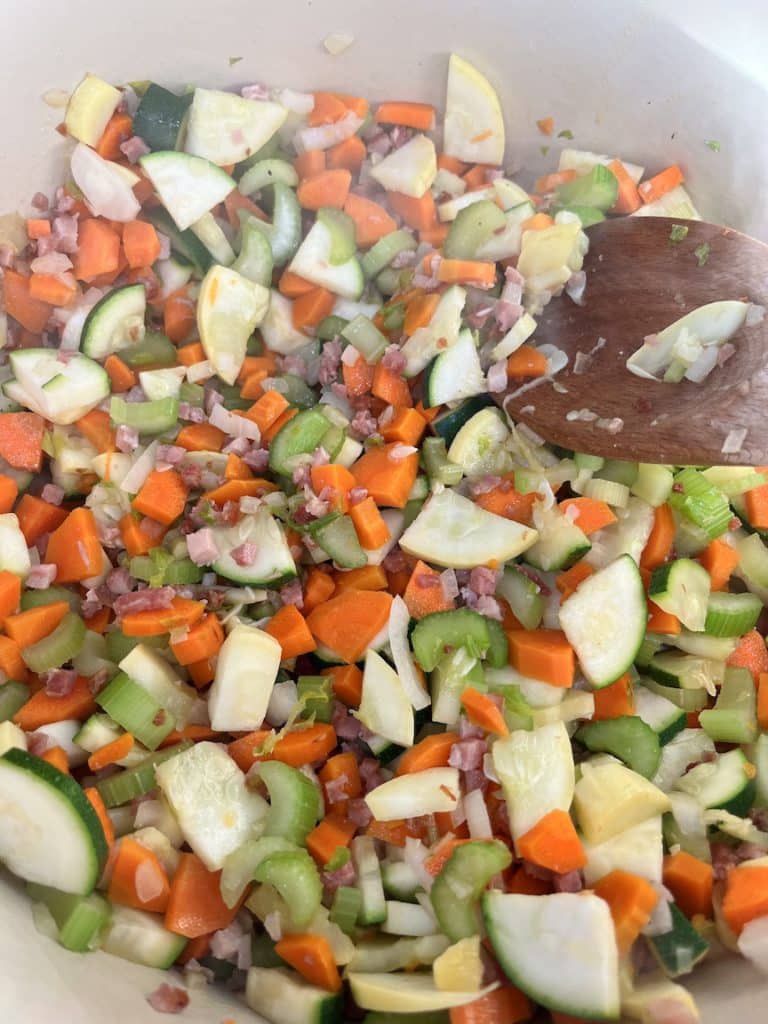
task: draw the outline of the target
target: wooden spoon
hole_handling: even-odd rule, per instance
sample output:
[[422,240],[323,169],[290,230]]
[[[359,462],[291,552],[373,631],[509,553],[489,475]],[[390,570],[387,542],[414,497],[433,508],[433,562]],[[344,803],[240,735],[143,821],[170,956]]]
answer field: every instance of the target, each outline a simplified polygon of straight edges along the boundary
[[[768,464],[768,317],[760,324],[742,328],[732,339],[736,352],[699,384],[684,380],[676,385],[640,378],[626,369],[626,360],[643,342],[644,336],[654,334],[703,303],[737,298],[768,307],[768,246],[736,231],[704,222],[683,221],[689,232],[683,240],[674,244],[669,237],[676,220],[664,218],[628,217],[608,220],[587,230],[591,247],[583,265],[587,276],[584,306],[578,306],[565,295],[550,302],[539,319],[534,341],[556,345],[569,356],[568,365],[551,379],[520,391],[519,385],[495,397],[516,421],[524,422],[549,442],[573,450],[622,460],[679,465],[759,465]],[[614,434],[590,421],[567,419],[567,413],[587,409],[604,420],[622,419],[623,427]],[[740,452],[725,455],[721,449],[731,430],[748,428]],[[600,337],[606,339],[580,374],[574,372],[575,356],[593,351]],[[704,243],[710,247],[708,259],[702,267],[694,251]]]

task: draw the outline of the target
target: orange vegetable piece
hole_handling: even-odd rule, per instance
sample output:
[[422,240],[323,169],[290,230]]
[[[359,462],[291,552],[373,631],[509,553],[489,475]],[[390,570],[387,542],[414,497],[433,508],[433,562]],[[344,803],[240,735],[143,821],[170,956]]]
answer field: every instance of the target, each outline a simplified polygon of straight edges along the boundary
[[348,109],[342,100],[330,92],[321,91],[314,93],[314,106],[308,116],[308,122],[310,126],[317,126],[334,123],[344,117]]
[[88,759],[89,770],[95,773],[127,757],[135,745],[135,738],[130,732],[127,732],[93,752]]
[[269,733],[260,729],[228,744],[228,753],[245,773],[256,761],[269,760],[277,760],[295,767],[299,767],[325,759],[335,748],[338,742],[335,731],[331,725],[318,723],[310,727],[287,733],[275,745],[269,755],[257,755],[253,752],[263,744]]
[[369,496],[350,508],[350,515],[359,540],[362,547],[370,550],[374,550],[382,546],[390,537],[390,531],[373,498]]
[[759,681],[760,672],[768,672],[768,652],[764,639],[757,630],[752,630],[740,639],[735,649],[726,660],[727,666],[747,668],[751,673],[756,685]]
[[731,869],[726,880],[726,889],[722,904],[722,911],[724,919],[733,932],[738,936],[746,925],[752,920],[768,914],[768,867],[750,867],[745,865]]
[[155,226],[145,221],[135,220],[124,225],[122,238],[124,252],[129,268],[139,268],[151,266],[158,259],[160,252],[160,242]]
[[27,235],[30,240],[37,240],[50,235],[52,229],[50,220],[43,218],[35,218],[31,219],[27,219],[26,224]]
[[509,643],[509,659],[512,666],[522,674],[554,685],[567,688],[572,686],[575,670],[575,655],[573,649],[561,631],[546,629],[508,631],[507,635]]
[[616,202],[612,208],[613,212],[626,215],[635,212],[642,204],[641,199],[634,181],[627,171],[623,163],[617,158],[608,163],[607,167],[616,177],[618,184],[618,194]]
[[710,575],[711,590],[722,590],[727,589],[730,578],[738,563],[739,557],[737,551],[720,538],[716,538],[707,545],[703,552],[698,556],[698,560]]
[[347,197],[344,206],[344,212],[350,216],[355,224],[356,244],[362,248],[371,247],[376,241],[397,229],[397,224],[384,207],[372,200],[351,192]]
[[112,393],[123,393],[129,390],[138,383],[138,378],[134,371],[115,354],[110,354],[105,361],[104,366],[110,378],[111,386]]
[[322,675],[331,677],[334,696],[349,707],[355,708],[359,706],[362,695],[362,673],[358,666],[351,664],[334,666],[322,670]]
[[320,322],[332,312],[337,297],[327,289],[318,287],[297,298],[293,302],[291,311],[293,326],[298,330],[311,334]]
[[[82,721],[98,709],[89,686],[89,679],[79,676],[71,693],[65,696],[49,697],[43,688],[35,692],[13,717],[13,722],[27,732],[31,732],[45,725],[71,719]],[[20,678],[16,674],[14,678]]]
[[627,953],[643,928],[648,922],[659,897],[657,892],[649,882],[640,876],[621,870],[614,870],[597,882],[593,887],[595,894],[607,902],[613,919],[619,953],[623,955]]
[[208,658],[214,657],[218,652],[224,641],[224,631],[215,613],[210,613],[189,629],[184,639],[170,643],[171,650],[179,664],[185,665]]
[[375,591],[386,590],[388,586],[388,580],[385,570],[379,565],[368,565],[357,569],[338,571],[335,576],[336,588],[335,592],[338,594],[350,589],[361,591]]
[[29,494],[23,494],[16,507],[16,512],[20,528],[28,545],[33,545],[43,534],[52,532],[65,521],[68,511]]
[[535,192],[543,194],[555,191],[558,186],[565,184],[577,177],[576,170],[570,169],[559,171],[545,175],[536,180],[534,187]]
[[3,304],[5,312],[19,322],[22,327],[36,335],[41,333],[45,327],[52,312],[52,305],[30,296],[30,279],[11,269],[5,269],[3,280]]
[[597,721],[635,714],[635,704],[633,683],[630,674],[626,673],[609,685],[598,690],[594,691],[595,708],[592,718]]
[[586,854],[569,814],[565,810],[556,809],[547,813],[527,832],[515,841],[517,855],[534,864],[562,874],[582,868],[586,863]]
[[353,663],[360,659],[372,641],[388,622],[392,598],[389,593],[378,591],[359,591],[349,590],[337,595],[311,611],[306,621],[316,641],[331,649],[345,662]]
[[[326,152],[321,150],[310,150],[298,155],[294,160],[294,167],[300,179],[310,177],[321,172],[326,169]],[[299,276],[285,270],[283,277],[287,273],[294,277]],[[288,295],[288,291],[282,293]]]
[[163,525],[149,518],[139,519],[128,513],[118,524],[122,540],[128,554],[132,556],[147,554],[150,550],[158,545],[167,531]]
[[440,574],[422,561],[418,560],[412,571],[403,596],[411,618],[419,620],[434,612],[453,610],[455,606],[454,600],[445,596],[440,580]]
[[192,626],[202,617],[205,607],[203,603],[175,596],[168,608],[135,612],[121,617],[121,629],[126,636],[157,636],[179,629]]
[[367,363],[360,354],[353,364],[342,362],[342,377],[349,396],[355,397],[370,393],[373,381],[374,367]]
[[651,570],[663,564],[668,558],[671,552],[675,533],[675,525],[671,508],[667,503],[654,508],[654,525],[642,553],[640,564],[641,568]]
[[303,596],[303,611],[305,615],[332,595],[335,589],[335,582],[331,575],[318,567],[314,567],[310,570],[305,582]]
[[105,160],[116,161],[122,160],[123,156],[120,145],[128,139],[133,133],[133,125],[132,118],[127,114],[116,111],[111,117],[107,124],[101,137],[95,147],[97,153]]
[[129,836],[124,836],[117,845],[117,853],[114,859],[108,891],[109,900],[113,903],[151,912],[164,913],[168,905],[170,893],[170,886],[166,872],[156,854]]
[[48,303],[52,305],[65,307],[72,303],[78,293],[77,285],[72,281],[64,279],[57,275],[41,273],[33,273],[29,279],[29,292],[30,298]]
[[114,845],[115,838],[113,825],[99,791],[94,787],[85,787],[82,791],[95,811],[101,825],[108,848],[111,851]]
[[105,410],[93,409],[75,422],[75,426],[99,452],[115,451],[115,432],[112,427],[110,416]]
[[264,393],[246,412],[246,416],[255,423],[263,435],[289,408],[289,404],[286,398],[274,389]]
[[417,329],[426,326],[430,323],[439,302],[440,295],[435,292],[418,294],[408,303],[403,328],[403,333],[410,337]]
[[332,147],[327,152],[327,164],[330,169],[345,168],[353,173],[357,172],[365,159],[366,151],[365,143],[358,135],[354,135]]
[[525,994],[512,985],[505,983],[500,987],[469,1003],[449,1009],[450,1024],[519,1024],[532,1018],[534,1012],[531,1002]]
[[591,565],[581,560],[568,569],[558,574],[555,579],[555,585],[562,595],[561,600],[561,604],[574,594],[581,583],[586,579],[593,574],[594,571]]
[[386,102],[379,105],[375,115],[375,119],[377,123],[391,124],[414,128],[420,131],[430,131],[434,128],[435,120],[435,108],[429,104],[414,102]]
[[15,480],[8,476],[0,474],[0,513],[7,513],[11,512],[18,496],[18,486]]
[[94,218],[79,221],[78,240],[78,248],[73,260],[75,276],[78,280],[93,283],[99,276],[118,272],[120,265],[121,238],[117,231],[105,220]]
[[42,605],[8,616],[3,623],[5,631],[22,649],[32,645],[50,634],[60,623],[70,609],[67,601],[54,601],[47,605]]
[[504,476],[499,484],[474,499],[476,504],[494,514],[529,525],[532,521],[532,513],[535,502],[541,498],[537,492],[522,494],[516,491],[514,485],[514,473],[509,473]]
[[548,360],[541,352],[528,345],[524,345],[507,358],[507,373],[509,378],[518,379],[516,378],[538,377],[546,375],[548,368]]
[[680,849],[677,853],[665,856],[663,870],[663,883],[671,892],[675,901],[685,915],[690,918],[696,915],[712,917],[712,907],[713,871],[712,865],[701,860]]
[[402,219],[406,225],[419,231],[430,229],[437,223],[437,215],[434,200],[431,191],[427,190],[421,198],[414,198],[399,192],[388,192],[387,196],[391,207]]
[[303,615],[294,605],[283,605],[264,628],[266,632],[275,638],[281,645],[283,661],[301,654],[311,653],[316,647],[315,640]]
[[284,270],[280,278],[278,287],[280,292],[288,298],[294,299],[298,297],[314,290],[317,286],[303,278],[299,275],[289,270]]
[[504,719],[502,712],[489,695],[482,693],[473,687],[466,687],[463,691],[461,697],[461,703],[471,723],[500,736],[509,736],[509,730]]
[[327,816],[307,835],[306,842],[307,849],[320,866],[327,864],[333,857],[339,848],[347,848],[358,826],[339,815],[332,814]]
[[[0,413],[0,455],[11,467],[31,472],[39,472],[42,465],[42,444],[44,425],[42,417],[35,413],[21,412],[19,413]],[[9,271],[5,271],[4,296],[6,311],[10,313],[7,302],[8,294],[7,289]]]
[[281,938],[275,945],[275,952],[307,980],[310,984],[332,992],[341,991],[342,982],[329,941],[322,936],[311,934],[292,934]]
[[134,510],[168,526],[181,516],[185,507],[188,489],[180,474],[174,469],[152,470],[131,504]]
[[377,505],[389,507],[404,508],[418,471],[418,453],[409,454],[402,458],[392,458],[390,453],[399,446],[391,443],[378,448],[371,448],[352,465],[351,471],[359,487],[365,487]]
[[459,735],[452,731],[429,735],[405,751],[399,759],[396,770],[396,775],[410,774],[432,768],[447,766],[451,748],[459,739]]
[[55,746],[48,749],[41,755],[42,759],[64,774],[69,774],[70,771],[68,758],[66,753],[61,746]]
[[404,407],[411,407],[413,403],[408,383],[401,375],[386,367],[380,362],[375,365],[371,390],[373,395],[381,399],[389,405]]
[[680,167],[675,164],[665,169],[649,179],[641,183],[638,187],[638,192],[643,203],[647,204],[655,201],[684,182],[684,177]]
[[226,440],[226,436],[222,430],[210,424],[202,423],[200,424],[191,424],[183,427],[177,436],[174,443],[188,451],[220,451]]
[[344,168],[325,170],[311,177],[302,179],[297,190],[297,197],[301,206],[306,209],[317,210],[326,207],[342,209],[348,196],[351,183],[351,172]]
[[166,929],[189,938],[195,938],[226,928],[237,914],[239,907],[228,908],[222,898],[220,888],[221,871],[209,871],[195,853],[182,853],[170,887],[170,892],[164,922]]
[[21,649],[18,643],[9,637],[0,635],[0,669],[6,678],[22,681],[27,680],[28,674],[26,666],[21,656]]
[[50,535],[46,549],[45,562],[57,564],[56,582],[60,584],[78,582],[96,575],[101,571],[103,563],[103,552],[92,512],[88,508],[80,507],[73,510],[56,530]]
[[182,288],[167,297],[164,308],[164,332],[171,341],[179,343],[185,340],[196,327],[196,320],[195,305],[188,295],[186,289]]
[[2,570],[0,573],[0,622],[18,610],[21,594],[21,580],[19,576],[7,570]]
[[578,513],[572,522],[587,536],[617,521],[616,517],[609,505],[605,502],[586,497],[577,497],[564,500],[559,505],[560,510],[566,515],[570,509],[575,509]]
[[496,264],[492,262],[443,258],[438,266],[437,275],[438,280],[447,284],[460,283],[481,288],[491,288],[495,284],[496,274]]
[[328,500],[332,501],[333,507],[337,509],[346,510],[348,492],[356,486],[355,479],[347,468],[343,465],[331,463],[323,465],[313,466],[310,471],[311,488],[318,494],[327,489],[333,490],[333,495]]

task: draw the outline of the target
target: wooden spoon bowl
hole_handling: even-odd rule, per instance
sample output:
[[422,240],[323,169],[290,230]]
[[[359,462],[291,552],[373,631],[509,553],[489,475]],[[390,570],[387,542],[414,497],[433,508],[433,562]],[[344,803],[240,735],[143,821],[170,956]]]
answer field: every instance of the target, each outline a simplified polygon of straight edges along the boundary
[[[732,340],[736,352],[699,384],[684,380],[676,385],[639,378],[626,368],[625,362],[649,334],[656,333],[700,305],[718,300],[743,299],[768,307],[768,245],[733,230],[704,222],[683,221],[689,232],[679,243],[670,240],[674,219],[629,217],[604,222],[589,229],[590,249],[584,264],[587,281],[583,307],[564,296],[550,302],[541,316],[534,340],[555,345],[568,354],[568,365],[552,379],[546,377],[540,384],[494,396],[515,420],[524,422],[549,442],[573,450],[621,460],[680,465],[760,465],[768,463],[768,320],[740,330]],[[596,425],[596,420],[574,419],[572,414],[586,408],[603,421],[622,420],[624,425],[615,434]],[[723,444],[731,431],[747,428],[747,434],[738,453],[722,453]],[[700,267],[695,250],[704,243],[710,247],[706,263]],[[591,354],[586,365],[576,353]]]

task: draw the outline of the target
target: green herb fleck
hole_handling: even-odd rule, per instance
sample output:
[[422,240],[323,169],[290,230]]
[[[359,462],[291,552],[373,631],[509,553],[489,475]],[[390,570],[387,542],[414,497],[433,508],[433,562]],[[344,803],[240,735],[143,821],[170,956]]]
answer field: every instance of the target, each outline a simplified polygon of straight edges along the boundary
[[719,152],[721,148],[720,142],[716,140],[705,140],[706,146],[711,150],[715,152]]
[[703,267],[708,261],[711,250],[709,243],[702,243],[693,251],[697,259],[699,267]]
[[559,132],[557,137],[572,140],[574,136],[573,132],[569,129],[564,129]]
[[240,56],[233,57],[231,56],[228,58],[230,67],[234,66],[238,63],[244,59]]
[[672,244],[676,244],[685,239],[689,232],[689,227],[681,224],[674,224],[669,235],[669,240]]
[[550,147],[547,145],[543,145],[538,148],[540,148],[540,152],[544,157],[548,154]]

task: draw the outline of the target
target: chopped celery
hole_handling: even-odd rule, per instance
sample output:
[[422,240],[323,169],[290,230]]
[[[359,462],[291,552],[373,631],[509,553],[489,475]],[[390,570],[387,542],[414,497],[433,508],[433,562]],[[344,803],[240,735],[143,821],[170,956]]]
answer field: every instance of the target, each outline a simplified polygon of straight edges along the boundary
[[172,556],[165,548],[157,547],[151,550],[148,555],[133,556],[130,560],[129,566],[131,575],[145,582],[149,582],[152,587],[160,587],[165,581],[166,570],[173,560]]
[[449,232],[444,244],[444,254],[446,258],[474,259],[482,245],[498,231],[503,231],[507,223],[504,213],[493,200],[487,199],[473,203],[461,210],[451,224]]
[[151,750],[155,750],[175,726],[174,718],[144,689],[123,672],[119,672],[97,696],[96,701],[110,716],[116,722],[134,735],[136,739]]
[[[259,864],[254,875],[256,881],[273,886],[290,908],[292,920],[298,928],[306,928],[320,907],[323,889],[317,866],[305,849],[293,852],[278,852],[268,857]],[[278,765],[280,762],[265,762]]]
[[700,712],[699,720],[702,729],[716,742],[740,744],[754,742],[758,734],[758,729],[755,686],[750,672],[746,669],[728,667],[726,671],[724,680],[714,707]]
[[417,248],[417,243],[412,234],[403,229],[399,229],[378,240],[361,258],[361,265],[366,278],[370,279],[375,277],[388,266],[399,253],[407,250],[412,251]]
[[269,792],[270,806],[264,825],[265,836],[276,836],[301,844],[316,823],[321,810],[319,793],[316,787],[303,773],[289,765],[278,761],[266,761],[259,766],[259,775]]
[[491,648],[492,642],[488,619],[478,613],[467,608],[457,610],[432,613],[419,620],[410,637],[417,663],[426,671],[433,671],[446,651],[461,648],[472,658],[485,658]]
[[430,894],[431,903],[441,929],[453,942],[478,933],[480,928],[477,906],[481,894],[493,877],[508,868],[512,860],[511,852],[502,842],[495,840],[475,840],[456,847],[445,865],[435,879]]
[[113,396],[110,403],[110,416],[113,423],[117,425],[124,425],[136,428],[141,434],[158,434],[170,429],[177,424],[179,401],[175,398],[169,397],[153,401],[129,403],[118,396]]
[[77,656],[83,646],[86,630],[85,624],[82,618],[73,612],[68,612],[53,631],[35,643],[22,649],[22,657],[27,666],[34,672],[40,673],[60,667]]
[[261,160],[251,165],[243,175],[238,184],[238,189],[242,195],[249,196],[265,187],[272,186],[279,182],[290,187],[296,187],[299,181],[298,176],[293,166],[286,161],[274,158]]
[[253,282],[265,286],[269,286],[271,282],[273,269],[273,259],[272,248],[264,233],[257,227],[255,218],[250,218],[241,224],[241,236],[240,251],[237,258],[232,264],[232,269]]
[[167,567],[164,576],[163,583],[167,585],[181,585],[197,583],[201,581],[203,575],[203,571],[201,567],[197,565],[188,558],[182,558],[171,562]]
[[309,385],[300,377],[294,374],[285,374],[271,379],[271,389],[283,395],[290,404],[302,408],[310,408],[316,404],[317,398]]
[[316,328],[315,332],[315,336],[321,340],[325,341],[332,340],[341,334],[344,328],[349,323],[348,319],[332,314],[323,319]]
[[652,779],[658,767],[661,754],[659,738],[652,728],[637,716],[620,716],[609,720],[590,722],[580,728],[576,734],[576,739],[593,752],[604,752],[612,754],[626,763],[628,767],[648,779]]
[[559,186],[556,191],[558,202],[562,205],[575,205],[594,207],[602,211],[610,209],[615,203],[618,195],[618,182],[614,174],[605,166],[597,163],[587,174],[579,176],[566,183]]
[[360,543],[353,523],[349,515],[341,515],[316,528],[311,527],[309,531],[315,541],[334,561],[340,568],[347,569],[361,568],[367,564],[367,556]]
[[151,366],[172,366],[176,364],[177,349],[169,339],[161,333],[148,331],[142,340],[133,344],[127,348],[119,351],[120,358],[132,369],[141,369]]
[[303,702],[305,717],[313,717],[315,721],[327,723],[331,723],[333,712],[333,695],[331,678],[326,676],[299,676],[297,682],[297,690],[299,699]]
[[596,475],[605,480],[611,480],[631,488],[637,479],[638,473],[638,463],[618,460],[607,459],[601,468],[596,471]]
[[204,402],[205,393],[204,388],[200,385],[185,381],[180,385],[179,400],[195,407],[202,407]]
[[336,891],[329,915],[329,920],[344,932],[349,935],[353,934],[361,906],[362,899],[359,888],[349,886],[340,886]]
[[25,683],[15,680],[10,680],[0,685],[0,723],[11,720],[16,713],[26,702],[31,694],[29,688]]
[[328,230],[330,237],[330,264],[339,265],[344,263],[356,254],[355,225],[351,217],[339,209],[331,208],[323,208],[318,211],[317,218]]
[[719,488],[710,483],[701,472],[691,467],[680,470],[675,476],[673,488],[669,498],[670,505],[678,511],[704,532],[711,541],[727,531],[732,515],[728,499]]
[[106,652],[108,660],[116,664],[120,662],[135,647],[140,644],[156,648],[162,648],[168,645],[165,637],[128,637],[119,630],[112,630],[105,633],[106,647]]
[[441,437],[426,437],[422,444],[422,453],[426,470],[431,482],[438,482],[446,486],[455,486],[461,481],[463,474],[462,467],[457,463],[452,462],[448,459],[445,440]]
[[255,870],[263,860],[275,853],[296,850],[295,845],[288,840],[277,836],[267,836],[256,839],[249,839],[226,857],[221,874],[220,887],[223,900],[229,908],[235,907],[239,902],[244,892],[253,878]]
[[293,469],[292,460],[299,455],[311,454],[319,444],[331,424],[319,407],[301,411],[281,428],[271,443],[269,460],[270,468],[278,474],[290,476]]
[[66,601],[73,612],[80,612],[81,600],[76,592],[65,587],[59,586],[52,586],[38,590],[27,590],[22,593],[20,605],[22,612],[35,607],[46,606],[55,602]]
[[717,592],[709,593],[704,630],[708,635],[719,637],[740,637],[754,628],[760,616],[763,606],[760,598],[748,592],[742,593]]
[[57,940],[64,948],[77,952],[84,952],[98,948],[100,935],[110,916],[110,904],[101,896],[95,893],[85,896],[69,894],[40,884],[28,883],[27,892],[32,900],[43,903],[49,910],[58,928]]
[[156,785],[155,770],[158,765],[190,748],[193,744],[188,739],[170,747],[165,748],[151,754],[137,766],[100,780],[95,784],[107,808],[119,807],[150,792]]
[[253,935],[252,944],[252,965],[258,967],[267,968],[284,967],[285,961],[275,953],[275,944],[267,932],[263,932]]
[[509,604],[514,615],[526,629],[534,629],[539,626],[543,617],[547,602],[537,583],[513,566],[508,566],[498,582],[497,591]]
[[344,327],[342,334],[369,364],[374,364],[380,359],[389,344],[388,340],[366,315],[360,314]]
[[385,331],[397,333],[402,333],[404,328],[407,309],[406,303],[402,302],[395,302],[382,308],[381,315]]

